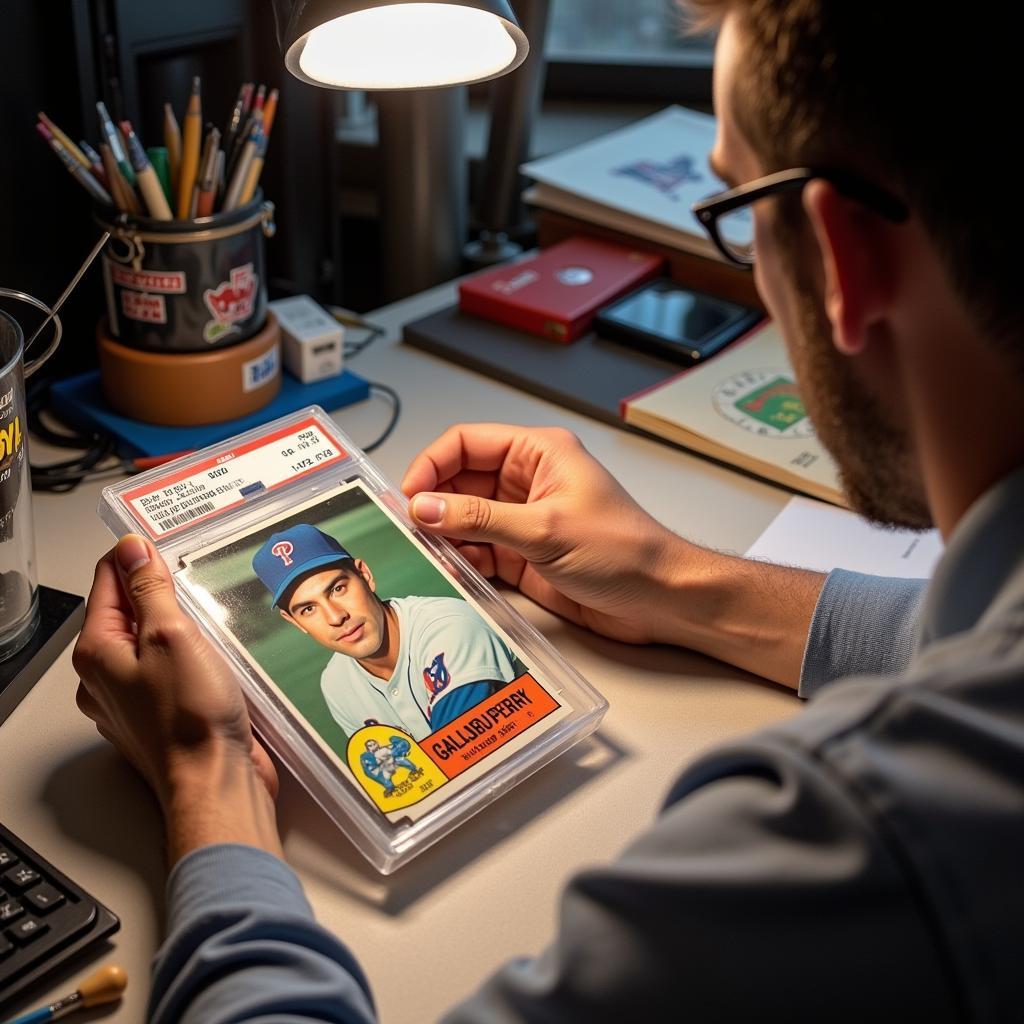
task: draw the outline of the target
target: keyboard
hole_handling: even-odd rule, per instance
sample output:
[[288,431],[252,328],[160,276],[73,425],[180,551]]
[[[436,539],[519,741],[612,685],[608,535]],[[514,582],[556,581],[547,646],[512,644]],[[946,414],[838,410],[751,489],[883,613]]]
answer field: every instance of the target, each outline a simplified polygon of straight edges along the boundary
[[48,972],[74,957],[86,947],[114,933],[121,924],[115,915],[0,824],[0,1018],[6,1017],[5,1007]]

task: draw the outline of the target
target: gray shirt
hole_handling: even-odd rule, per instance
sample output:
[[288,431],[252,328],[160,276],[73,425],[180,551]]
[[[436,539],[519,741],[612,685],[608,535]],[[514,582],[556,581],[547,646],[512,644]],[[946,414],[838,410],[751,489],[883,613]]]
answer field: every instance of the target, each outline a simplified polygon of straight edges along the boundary
[[[556,937],[542,956],[506,965],[446,1018],[452,1024],[632,1021],[649,1014],[700,1021],[1021,1020],[1024,1000],[1024,681],[1024,474],[1022,469],[981,498],[958,525],[922,601],[919,586],[833,572],[817,605],[804,663],[802,692],[816,694],[799,717],[704,756],[675,782],[659,820],[614,863],[576,875],[563,894]],[[151,1013],[153,1021],[372,1021],[368,987],[353,959],[336,938],[316,926],[295,878],[280,861],[250,848],[227,846],[200,850],[183,859],[169,878],[170,934],[156,964]]]

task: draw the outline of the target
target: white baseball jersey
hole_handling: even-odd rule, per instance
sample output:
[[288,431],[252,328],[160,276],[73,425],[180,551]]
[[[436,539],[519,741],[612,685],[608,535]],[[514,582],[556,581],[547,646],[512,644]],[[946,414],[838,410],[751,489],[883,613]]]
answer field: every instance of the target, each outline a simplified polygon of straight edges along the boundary
[[509,682],[518,676],[516,659],[505,643],[465,600],[441,597],[409,597],[391,599],[387,602],[396,613],[399,626],[399,649],[395,670],[389,680],[383,680],[366,671],[355,658],[335,652],[321,675],[321,690],[332,716],[348,736],[369,722],[399,726],[419,741],[435,730],[431,723],[431,711],[438,702],[461,686],[488,680]]

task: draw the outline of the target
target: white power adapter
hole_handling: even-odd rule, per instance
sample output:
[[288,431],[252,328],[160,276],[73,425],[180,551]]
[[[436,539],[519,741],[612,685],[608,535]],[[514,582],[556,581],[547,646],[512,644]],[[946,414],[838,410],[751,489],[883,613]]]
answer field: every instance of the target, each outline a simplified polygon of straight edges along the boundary
[[282,335],[282,352],[284,365],[291,374],[307,384],[342,373],[344,329],[333,317],[309,296],[302,295],[273,301],[268,304],[280,323]]

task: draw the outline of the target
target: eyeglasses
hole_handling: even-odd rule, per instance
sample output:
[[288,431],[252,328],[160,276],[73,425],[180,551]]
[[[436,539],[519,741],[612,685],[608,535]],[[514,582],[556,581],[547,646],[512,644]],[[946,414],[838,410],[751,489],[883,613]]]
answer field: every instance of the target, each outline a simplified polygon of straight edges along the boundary
[[838,191],[862,204],[888,220],[898,223],[905,221],[909,215],[908,209],[901,201],[867,181],[846,172],[797,168],[776,172],[693,204],[692,211],[722,254],[731,262],[749,269],[754,264],[754,222],[750,204],[768,196],[798,192],[811,180],[820,179],[830,182]]

